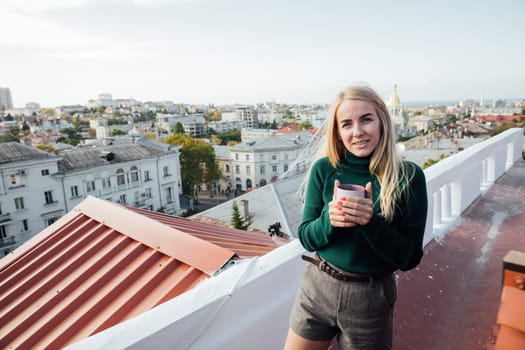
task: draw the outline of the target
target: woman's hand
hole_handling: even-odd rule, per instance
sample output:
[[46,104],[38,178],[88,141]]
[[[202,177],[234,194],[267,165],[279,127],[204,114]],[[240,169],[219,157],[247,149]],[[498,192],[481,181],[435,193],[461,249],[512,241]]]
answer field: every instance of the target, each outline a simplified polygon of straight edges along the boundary
[[334,192],[333,199],[329,204],[329,213],[330,223],[335,227],[354,227],[358,225],[366,225],[371,219],[373,214],[372,191],[371,182],[368,182],[365,187],[366,193],[366,198],[352,197],[344,197],[336,200],[336,192],[339,185],[339,181],[335,179],[334,186]]

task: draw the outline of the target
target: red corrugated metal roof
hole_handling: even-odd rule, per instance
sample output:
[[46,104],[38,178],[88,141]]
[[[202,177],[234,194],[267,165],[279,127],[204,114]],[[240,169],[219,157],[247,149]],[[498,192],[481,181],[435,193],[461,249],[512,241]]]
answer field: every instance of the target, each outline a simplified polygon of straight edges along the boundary
[[[227,249],[233,250],[240,257],[247,257],[260,256],[276,248],[279,245],[267,234],[258,232],[246,231],[225,227],[188,219],[150,211],[132,207],[128,208],[132,210],[171,227],[193,236]],[[283,241],[285,244],[288,240]]]
[[[252,256],[275,248],[264,238],[233,230],[140,210],[131,211],[121,206],[95,198],[89,197],[62,218],[47,228],[14,252],[0,261],[0,348],[46,348],[57,349],[112,326],[152,308],[190,289],[219,269],[238,252],[242,256]],[[236,237],[241,243],[235,245]]]

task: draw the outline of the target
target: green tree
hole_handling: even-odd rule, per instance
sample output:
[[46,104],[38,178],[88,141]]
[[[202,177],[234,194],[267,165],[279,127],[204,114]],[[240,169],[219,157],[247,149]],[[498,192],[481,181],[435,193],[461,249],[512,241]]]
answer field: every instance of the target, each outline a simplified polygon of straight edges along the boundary
[[167,137],[163,140],[165,143],[174,144],[181,146],[180,160],[181,168],[181,176],[183,193],[193,196],[195,187],[203,183],[208,184],[211,189],[212,182],[220,178],[220,174],[214,151],[212,146],[202,140],[193,138],[185,134],[175,134]]
[[241,133],[239,130],[233,129],[235,130],[230,130],[226,132],[217,135],[222,141],[221,145],[226,145],[231,141],[240,142],[241,140]]
[[20,141],[19,136],[19,131],[18,127],[12,127],[8,129],[8,131],[1,135],[0,136],[0,143],[7,142],[18,142]]
[[42,108],[40,112],[45,115],[56,116],[56,110],[52,108]]
[[40,144],[35,146],[37,149],[50,153],[55,153],[55,150],[51,145],[47,144]]
[[184,128],[181,122],[177,122],[174,126],[173,129],[173,134],[183,134],[185,133]]
[[66,137],[61,137],[57,139],[57,142],[61,142],[69,144],[75,146],[80,143],[80,134],[73,128],[64,128],[60,130],[60,133],[67,135]]
[[520,127],[520,125],[518,123],[514,122],[504,122],[499,124],[493,129],[491,137],[492,136],[494,136],[508,129],[516,127]]
[[242,219],[239,209],[237,205],[236,201],[233,201],[232,206],[232,212],[231,223],[232,227],[238,229],[243,230],[247,230],[251,223],[250,221],[246,221]]
[[74,117],[72,124],[73,129],[77,132],[80,130],[80,118],[78,115]]
[[298,124],[298,131],[304,130],[312,127],[311,123],[307,121],[303,121]]
[[126,135],[126,132],[123,131],[119,129],[114,128],[113,130],[112,128],[111,135],[113,136]]

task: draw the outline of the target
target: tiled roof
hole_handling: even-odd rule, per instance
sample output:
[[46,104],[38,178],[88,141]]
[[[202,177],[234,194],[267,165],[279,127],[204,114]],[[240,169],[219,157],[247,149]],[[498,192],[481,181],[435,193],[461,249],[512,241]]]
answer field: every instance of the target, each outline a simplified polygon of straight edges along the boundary
[[0,143],[0,164],[8,163],[12,162],[42,159],[59,158],[54,155],[16,142],[8,142],[6,143]]
[[117,324],[152,308],[188,290],[223,267],[232,257],[261,255],[278,246],[267,237],[251,235],[247,232],[229,229],[137,209],[133,210],[89,196],[71,211],[11,254],[0,261],[0,348],[46,348],[57,349]]

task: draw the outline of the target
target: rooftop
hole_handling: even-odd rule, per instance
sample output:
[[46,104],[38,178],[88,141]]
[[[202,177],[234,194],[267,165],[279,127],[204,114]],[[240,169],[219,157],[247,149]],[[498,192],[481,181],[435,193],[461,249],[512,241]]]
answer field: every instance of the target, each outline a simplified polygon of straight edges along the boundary
[[[0,347],[47,346],[55,349],[69,343],[68,349],[146,348],[165,349],[204,349],[253,348],[254,343],[265,349],[282,349],[287,330],[289,312],[305,263],[299,258],[304,252],[297,239],[280,246],[271,239],[248,235],[240,239],[244,244],[257,246],[262,254],[250,257],[245,247],[234,250],[235,232],[221,238],[213,237],[223,229],[215,228],[201,236],[202,229],[185,219],[178,224],[166,215],[126,208],[90,198],[0,262]],[[521,158],[523,131],[513,129],[451,156],[425,170],[430,202],[424,242],[425,257],[416,269],[398,274],[399,286],[395,317],[394,349],[483,349],[493,341],[501,290],[503,257],[511,250],[525,250],[525,237],[521,234],[525,223],[525,163]],[[292,177],[252,191],[274,191],[280,183],[285,186]],[[301,209],[293,208],[293,213],[280,209],[283,216],[296,215]]]

